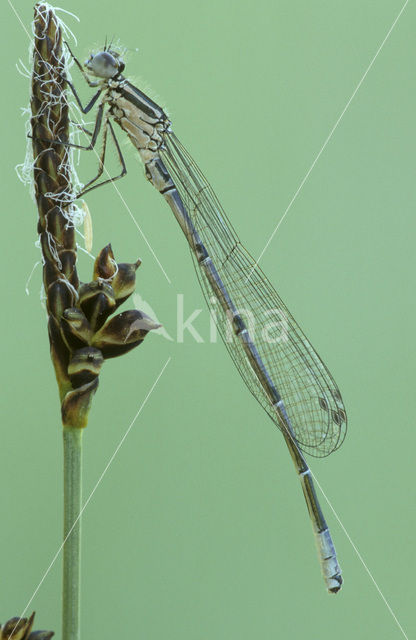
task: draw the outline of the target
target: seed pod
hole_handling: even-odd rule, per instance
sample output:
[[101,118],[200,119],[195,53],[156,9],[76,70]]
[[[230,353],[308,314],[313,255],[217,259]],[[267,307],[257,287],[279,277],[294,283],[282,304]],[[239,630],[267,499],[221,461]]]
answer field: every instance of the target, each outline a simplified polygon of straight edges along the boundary
[[92,347],[84,347],[75,351],[68,366],[68,374],[73,387],[77,388],[95,379],[99,374],[104,360],[101,351]]
[[78,289],[79,282],[75,266],[76,264],[76,252],[72,250],[65,250],[65,249],[59,252],[59,258],[61,262],[63,275],[67,278],[74,288]]
[[0,639],[3,640],[22,640],[26,633],[28,620],[25,618],[21,618],[15,617],[7,621],[3,626],[1,630],[1,634]]
[[[50,231],[50,220],[52,217],[52,223],[55,224],[56,232],[56,241],[65,249],[74,249],[75,245],[75,227],[69,223],[67,219],[57,207],[55,207],[48,212],[48,231]],[[58,229],[60,225],[62,226],[59,232]]]
[[99,378],[97,377],[90,382],[66,394],[62,402],[61,409],[63,427],[84,428],[87,426],[88,416],[92,401],[93,396],[97,390]]
[[45,263],[43,267],[43,282],[45,291],[47,291],[49,286],[50,285],[61,278],[62,274],[58,266],[55,262],[50,261]]
[[35,170],[40,170],[44,172],[49,176],[56,179],[57,175],[57,168],[59,165],[60,159],[59,155],[52,149],[47,149],[40,153],[36,158],[33,165]]
[[161,325],[155,322],[148,316],[138,310],[130,310],[121,313],[108,320],[104,326],[95,334],[92,341],[92,345],[100,350],[106,359],[120,355],[132,349],[137,346],[142,342],[149,331],[160,327]]
[[97,256],[94,265],[93,276],[93,280],[97,280],[101,279],[108,280],[115,274],[116,270],[116,265],[112,248],[110,243],[103,248]]
[[65,310],[60,321],[61,329],[63,335],[68,346],[72,350],[79,349],[90,344],[93,333],[90,324],[81,309],[74,307],[70,307]]
[[31,631],[33,624],[35,613],[31,614],[30,618],[20,618],[16,617],[7,621],[3,626],[0,623],[0,640],[49,640],[53,637],[54,633],[53,631]]
[[66,248],[72,248],[73,248],[73,244],[67,247],[65,240],[69,229],[72,235],[76,232],[75,231],[73,226],[68,224],[68,219],[64,215],[62,210],[59,206],[55,206],[47,212],[48,224],[48,232],[54,237],[56,242]]
[[49,313],[58,319],[62,316],[65,309],[73,306],[74,298],[72,291],[70,289],[66,280],[61,279],[54,282],[48,287],[47,294],[47,304]]
[[118,263],[117,265],[118,269],[113,278],[111,284],[114,290],[117,307],[121,305],[133,292],[134,294],[136,279],[136,272],[142,261],[139,259],[134,263]]
[[61,399],[66,393],[70,387],[70,382],[68,376],[67,370],[70,358],[70,352],[67,345],[64,340],[60,330],[60,325],[58,324],[58,320],[51,315],[48,321],[48,328],[51,358],[54,365],[55,371],[60,393]]
[[[43,256],[46,263],[51,262],[56,262],[56,257],[52,250],[51,245],[55,246],[53,238],[47,232],[43,231],[40,235],[40,243]],[[59,269],[59,265],[58,266]]]
[[109,315],[114,311],[116,303],[113,288],[108,284],[99,280],[93,282],[81,285],[79,292],[79,299],[78,303],[85,315],[89,321],[91,326],[94,331],[101,327]]
[[28,637],[32,627],[34,616],[33,612],[29,619],[23,618],[15,617],[8,620],[4,625],[0,625],[0,640],[26,640]]
[[[35,194],[38,195],[38,193],[54,193],[57,186],[55,180],[49,175],[43,171],[39,172],[39,176],[35,183]],[[51,202],[49,197],[48,199],[51,207],[54,203]]]

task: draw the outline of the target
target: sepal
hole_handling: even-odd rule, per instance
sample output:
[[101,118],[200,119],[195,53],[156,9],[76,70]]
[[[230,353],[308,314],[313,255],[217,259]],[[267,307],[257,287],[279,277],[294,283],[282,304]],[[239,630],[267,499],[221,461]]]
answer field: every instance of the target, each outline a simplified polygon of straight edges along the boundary
[[79,349],[90,344],[93,333],[89,322],[82,310],[75,307],[72,307],[65,309],[60,322],[62,334],[69,348],[73,350]]
[[80,387],[92,381],[99,375],[104,359],[100,350],[89,346],[76,350],[73,354],[68,366],[68,372],[69,378],[73,387],[76,388]]
[[99,280],[81,285],[79,291],[79,298],[78,303],[80,307],[89,321],[91,326],[94,331],[100,328],[108,317],[114,311],[116,304],[113,288],[107,283]]
[[54,633],[53,631],[30,631],[32,630],[35,614],[34,611],[29,618],[23,618],[15,617],[10,619],[2,625],[0,623],[0,640],[49,640],[53,637]]
[[161,325],[152,320],[149,316],[138,310],[130,310],[121,313],[108,320],[104,326],[95,334],[92,340],[92,345],[101,351],[105,359],[118,356],[132,349],[142,343],[145,337],[150,330],[159,328]]
[[116,264],[113,253],[112,248],[110,243],[103,248],[97,256],[95,260],[93,272],[93,280],[97,280],[101,279],[108,280],[112,278],[116,271]]
[[135,290],[136,278],[136,272],[141,263],[140,258],[134,263],[117,263],[117,270],[111,282],[115,294],[116,304],[117,307],[121,305]]
[[61,408],[63,427],[85,428],[87,426],[88,416],[92,401],[92,399],[98,387],[98,376],[94,380],[72,391],[68,392],[63,400]]

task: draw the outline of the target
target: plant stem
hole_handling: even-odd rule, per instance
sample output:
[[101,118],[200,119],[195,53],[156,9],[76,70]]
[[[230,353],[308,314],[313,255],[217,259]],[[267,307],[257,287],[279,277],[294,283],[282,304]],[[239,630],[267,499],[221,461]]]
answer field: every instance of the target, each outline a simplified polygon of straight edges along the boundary
[[81,510],[82,490],[82,428],[64,427],[63,432],[64,454],[64,536],[63,559],[63,597],[62,640],[80,640],[80,573],[81,551],[81,520],[79,516]]

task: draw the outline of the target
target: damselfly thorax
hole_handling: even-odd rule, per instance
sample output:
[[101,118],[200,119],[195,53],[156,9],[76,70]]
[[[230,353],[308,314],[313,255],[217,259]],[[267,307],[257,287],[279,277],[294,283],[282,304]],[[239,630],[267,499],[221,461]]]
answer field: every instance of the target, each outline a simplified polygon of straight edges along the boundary
[[126,133],[140,154],[142,159],[145,164],[154,157],[163,145],[162,133],[168,131],[170,123],[165,113],[139,90],[123,78],[119,80],[112,80],[107,82],[108,86],[106,100],[109,105],[109,113]]

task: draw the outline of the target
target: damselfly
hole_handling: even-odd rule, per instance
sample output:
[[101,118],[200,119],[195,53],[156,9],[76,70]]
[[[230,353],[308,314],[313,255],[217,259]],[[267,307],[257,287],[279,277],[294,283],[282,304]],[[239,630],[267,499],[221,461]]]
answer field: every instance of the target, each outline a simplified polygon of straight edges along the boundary
[[[328,455],[340,446],[345,436],[347,418],[340,392],[332,376],[264,274],[242,245],[211,187],[194,161],[172,131],[169,119],[160,107],[122,75],[125,65],[119,53],[108,47],[90,56],[83,66],[73,57],[89,86],[99,89],[84,109],[74,87],[70,86],[83,113],[90,111],[100,96],[94,128],[88,150],[93,148],[99,133],[103,129],[103,147],[97,176],[87,184],[84,192],[123,176],[127,170],[111,122],[111,118],[125,131],[142,159],[148,179],[168,202],[189,244],[198,278],[208,305],[212,309],[222,338],[237,368],[250,391],[270,416],[282,433],[298,473],[314,531],[322,573],[329,592],[335,593],[341,588],[342,578],[331,536],[317,498],[310,470],[300,450],[318,457]],[[103,172],[106,139],[108,128],[114,140],[123,169],[119,176],[95,183]],[[274,316],[278,321],[265,324],[265,318]]]

